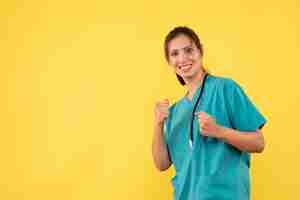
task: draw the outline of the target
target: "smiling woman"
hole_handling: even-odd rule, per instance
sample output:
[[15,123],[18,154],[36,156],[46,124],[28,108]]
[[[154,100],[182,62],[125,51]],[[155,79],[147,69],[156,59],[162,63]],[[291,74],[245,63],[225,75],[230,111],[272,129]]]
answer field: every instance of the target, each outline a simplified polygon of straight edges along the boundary
[[155,165],[161,171],[167,170],[173,163],[176,173],[172,181],[174,192],[174,199],[189,199],[206,200],[210,199],[227,200],[237,199],[242,200],[249,200],[250,194],[249,168],[250,158],[250,153],[261,153],[264,149],[264,138],[260,129],[264,126],[266,120],[247,96],[243,90],[236,82],[229,78],[219,77],[208,74],[203,67],[203,49],[199,39],[195,32],[187,27],[177,27],[168,34],[165,41],[165,56],[168,62],[172,66],[180,84],[187,86],[187,94],[181,99],[169,107],[169,99],[157,103],[155,109],[155,119],[152,152]]
[[[173,31],[166,37],[164,46],[165,54],[166,59],[170,65],[177,69],[176,74],[179,81],[182,85],[186,85],[181,75],[181,73],[193,68],[194,74],[197,69],[201,68],[204,72],[203,64],[202,60],[204,52],[203,51],[203,47],[198,37],[195,32],[188,28],[184,27],[178,27]],[[175,47],[174,44],[181,44],[177,47]],[[186,66],[186,68],[183,67]]]

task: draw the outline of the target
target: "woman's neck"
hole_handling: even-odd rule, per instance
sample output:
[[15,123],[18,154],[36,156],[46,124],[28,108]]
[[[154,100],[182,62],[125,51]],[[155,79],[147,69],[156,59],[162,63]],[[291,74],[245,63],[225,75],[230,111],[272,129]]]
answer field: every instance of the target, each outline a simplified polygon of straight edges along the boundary
[[204,70],[201,70],[195,77],[190,80],[186,80],[186,87],[188,91],[186,95],[189,99],[192,99],[193,96],[198,87],[200,87],[202,85],[203,79],[206,73]]

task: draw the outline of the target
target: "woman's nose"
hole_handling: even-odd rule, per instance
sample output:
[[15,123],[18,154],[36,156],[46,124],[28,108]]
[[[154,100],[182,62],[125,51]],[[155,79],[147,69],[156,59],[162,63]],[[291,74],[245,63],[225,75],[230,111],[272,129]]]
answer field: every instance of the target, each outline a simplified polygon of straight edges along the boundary
[[182,64],[182,63],[186,62],[187,58],[187,55],[183,52],[179,54],[178,58],[178,62]]

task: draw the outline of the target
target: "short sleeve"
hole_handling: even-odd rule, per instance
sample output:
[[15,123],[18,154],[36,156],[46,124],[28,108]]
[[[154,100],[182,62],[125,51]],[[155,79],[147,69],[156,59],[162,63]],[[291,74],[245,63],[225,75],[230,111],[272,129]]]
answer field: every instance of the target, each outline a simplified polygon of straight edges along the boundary
[[164,139],[167,144],[168,138],[168,133],[170,132],[169,129],[170,131],[169,125],[170,127],[170,120],[167,118],[164,123],[163,130]]
[[261,128],[265,125],[266,121],[265,117],[260,113],[256,107],[251,101],[242,88],[234,81],[230,79],[228,79],[224,89],[226,101],[226,105],[228,109],[229,113],[229,117],[233,128],[238,130],[241,131],[247,131],[251,132]]
[[171,123],[173,115],[175,104],[173,105],[169,108],[169,115],[165,120],[163,127],[163,133],[165,141],[165,142],[168,146],[168,143],[171,131]]
[[172,121],[174,105],[169,108],[169,115],[167,119],[166,117],[166,119],[163,126],[163,134],[165,142],[169,156],[170,161],[173,163],[173,162],[170,152],[170,141],[171,131],[172,133],[171,128],[171,121]]

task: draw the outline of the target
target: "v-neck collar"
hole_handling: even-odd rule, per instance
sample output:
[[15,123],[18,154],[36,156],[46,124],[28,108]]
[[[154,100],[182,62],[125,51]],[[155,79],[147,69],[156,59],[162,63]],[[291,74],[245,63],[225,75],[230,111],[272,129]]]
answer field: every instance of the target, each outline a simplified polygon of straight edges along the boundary
[[[198,96],[199,96],[202,89],[203,83],[200,85],[199,85],[194,93],[194,94],[191,100],[186,96],[188,95],[184,95],[183,99],[189,104],[194,106],[194,105],[196,102]],[[209,76],[209,74],[207,74],[206,81],[208,80]]]
[[196,102],[197,95],[198,97],[201,90],[202,86],[201,84],[200,86],[198,86],[194,93],[192,97],[192,99],[190,99],[187,97],[187,93],[185,96],[184,94],[184,99],[190,104],[194,104],[195,100]]

